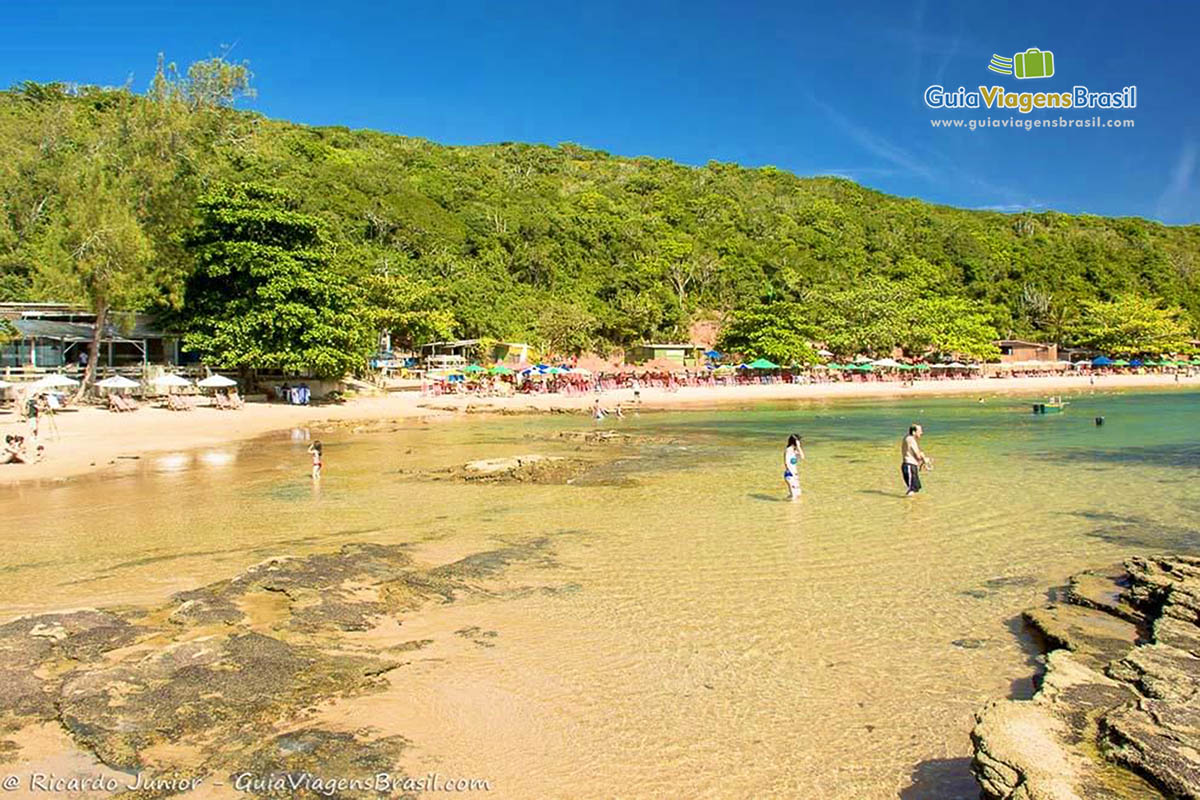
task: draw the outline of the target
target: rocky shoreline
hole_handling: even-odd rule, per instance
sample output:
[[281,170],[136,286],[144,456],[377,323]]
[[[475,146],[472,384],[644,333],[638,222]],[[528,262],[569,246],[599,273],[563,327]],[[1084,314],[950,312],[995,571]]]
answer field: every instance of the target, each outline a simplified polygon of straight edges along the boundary
[[1050,603],[1025,612],[1025,621],[1043,636],[1049,648],[1039,691],[1029,700],[997,700],[978,712],[971,736],[975,751],[972,767],[986,798],[1023,800],[1119,800],[1162,797],[1200,799],[1200,556],[1133,557],[1114,568],[1088,571],[1072,577],[1069,587]]

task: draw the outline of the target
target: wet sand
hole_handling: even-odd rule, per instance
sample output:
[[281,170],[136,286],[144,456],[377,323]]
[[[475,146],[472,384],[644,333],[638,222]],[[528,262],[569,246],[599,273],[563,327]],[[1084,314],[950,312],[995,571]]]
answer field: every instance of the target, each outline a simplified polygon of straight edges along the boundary
[[[202,406],[188,413],[145,407],[133,413],[117,414],[89,406],[57,414],[43,432],[48,457],[39,465],[0,465],[0,485],[61,479],[107,470],[126,460],[157,452],[185,450],[224,444],[298,426],[409,419],[453,419],[461,413],[522,413],[587,412],[597,395],[522,395],[505,398],[451,395],[436,397],[404,392],[381,396],[359,396],[339,405],[293,406],[271,403],[252,403],[235,413]],[[1113,375],[1097,378],[1094,387],[1086,376],[918,381],[912,387],[891,382],[751,385],[722,387],[685,387],[673,392],[655,388],[642,388],[642,409],[735,406],[767,401],[922,397],[966,395],[1020,394],[1043,400],[1048,394],[1122,389],[1193,388],[1200,385],[1200,377],[1181,377],[1177,383],[1173,375]],[[0,434],[29,432],[27,426],[10,407],[0,414]],[[631,389],[602,392],[600,401],[605,407],[633,403]]]

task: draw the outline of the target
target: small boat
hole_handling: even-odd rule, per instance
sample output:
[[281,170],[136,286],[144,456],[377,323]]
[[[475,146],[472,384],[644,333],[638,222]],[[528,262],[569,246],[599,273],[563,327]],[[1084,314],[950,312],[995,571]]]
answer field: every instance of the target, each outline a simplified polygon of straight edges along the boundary
[[1063,412],[1068,403],[1063,401],[1052,401],[1050,402],[1033,404],[1032,408],[1033,414],[1055,414]]

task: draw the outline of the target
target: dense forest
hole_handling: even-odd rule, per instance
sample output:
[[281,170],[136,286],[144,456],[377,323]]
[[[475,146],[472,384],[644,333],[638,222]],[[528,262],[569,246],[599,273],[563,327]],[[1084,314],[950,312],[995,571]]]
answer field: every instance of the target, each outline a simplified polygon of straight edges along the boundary
[[[349,365],[376,346],[375,331],[386,328],[411,341],[452,336],[527,340],[555,353],[605,352],[634,342],[683,338],[696,321],[720,321],[726,345],[756,355],[804,359],[815,340],[838,352],[941,351],[986,356],[995,335],[1116,346],[1148,352],[1174,348],[1200,327],[1200,226],[1171,227],[1144,220],[1043,212],[1010,214],[955,209],[886,195],[835,177],[802,178],[771,167],[753,169],[713,162],[697,168],[659,159],[619,157],[567,143],[555,147],[514,143],[463,147],[365,130],[297,125],[234,108],[250,90],[247,67],[212,58],[181,73],[161,61],[148,90],[28,83],[0,93],[0,300],[57,300],[83,303],[103,314],[112,309],[152,309],[172,317],[219,361],[201,317],[247,306],[213,301],[213,240],[202,230],[224,212],[267,220],[261,226],[225,225],[226,234],[256,241],[263,262],[242,258],[245,269],[270,272],[273,218],[304,227],[304,257],[290,260],[307,278],[335,285],[339,319],[363,329],[337,339]],[[294,296],[275,279],[268,294],[254,282],[230,280],[226,288],[302,305],[333,296],[316,291]],[[206,286],[202,309],[191,305],[198,277]],[[1113,335],[1122,325],[1143,338],[1128,343]],[[232,213],[213,196],[250,202]]]

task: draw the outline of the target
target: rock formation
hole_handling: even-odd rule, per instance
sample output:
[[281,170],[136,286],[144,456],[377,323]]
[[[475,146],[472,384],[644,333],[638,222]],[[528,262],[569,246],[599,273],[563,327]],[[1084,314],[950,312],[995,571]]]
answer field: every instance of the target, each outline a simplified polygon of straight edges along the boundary
[[1187,556],[1131,558],[1120,568],[1087,572],[1074,577],[1062,600],[1025,612],[1025,618],[1054,649],[1045,657],[1046,669],[1039,691],[1029,701],[995,701],[977,713],[972,738],[975,749],[973,768],[986,797],[1019,800],[1108,800],[1163,797],[1200,799],[1200,558]]

